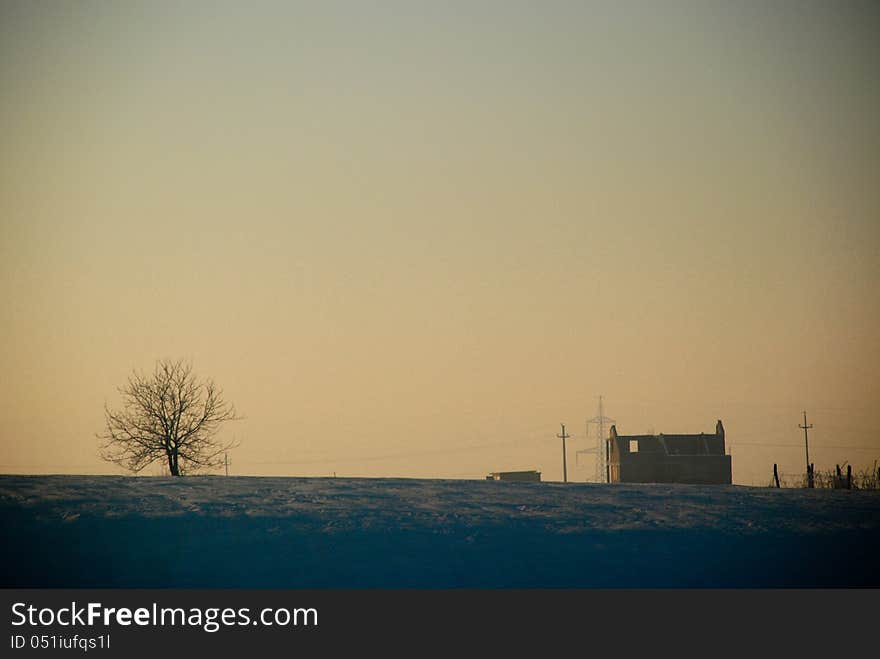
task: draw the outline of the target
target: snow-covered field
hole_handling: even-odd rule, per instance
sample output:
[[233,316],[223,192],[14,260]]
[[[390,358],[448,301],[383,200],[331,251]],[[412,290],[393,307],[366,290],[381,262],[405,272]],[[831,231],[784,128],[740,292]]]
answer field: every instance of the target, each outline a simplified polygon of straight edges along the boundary
[[173,478],[72,476],[0,476],[0,518],[3,527],[2,586],[97,587],[235,587],[278,588],[372,587],[625,587],[880,586],[880,492],[764,489],[731,486],[612,485],[387,479],[209,477]]

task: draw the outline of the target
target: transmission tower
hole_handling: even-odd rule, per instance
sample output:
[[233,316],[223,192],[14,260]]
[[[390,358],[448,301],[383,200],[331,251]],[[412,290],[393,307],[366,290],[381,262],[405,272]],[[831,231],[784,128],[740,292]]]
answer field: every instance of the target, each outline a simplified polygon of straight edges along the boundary
[[605,431],[605,423],[616,423],[616,421],[604,415],[602,396],[600,394],[598,405],[598,415],[586,421],[587,436],[589,436],[589,430],[591,425],[596,427],[596,446],[578,451],[576,455],[578,460],[581,454],[588,454],[595,455],[595,463],[594,482],[604,483],[608,481],[607,467],[608,463],[608,458]]

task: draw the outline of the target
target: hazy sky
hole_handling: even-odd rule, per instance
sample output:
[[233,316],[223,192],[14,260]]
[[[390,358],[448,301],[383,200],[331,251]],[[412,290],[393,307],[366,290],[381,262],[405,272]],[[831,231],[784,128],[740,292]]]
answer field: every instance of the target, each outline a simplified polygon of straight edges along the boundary
[[[584,420],[595,415],[599,393],[621,433],[713,431],[716,419],[725,421],[736,483],[768,484],[775,461],[784,472],[803,471],[802,409],[808,410],[812,459],[823,469],[848,460],[859,469],[880,458],[876,411],[880,406],[880,77],[880,11],[873,2],[349,2],[340,3],[4,2],[0,11],[0,419],[0,472],[122,473],[96,456],[104,409],[133,368],[151,370],[156,358],[190,358],[197,372],[215,378],[246,418],[223,431],[242,443],[230,457],[235,474],[476,477],[501,469],[540,469],[548,480],[561,479],[560,421],[573,433],[569,457],[586,446]],[[575,481],[593,476],[583,465],[569,469]]]

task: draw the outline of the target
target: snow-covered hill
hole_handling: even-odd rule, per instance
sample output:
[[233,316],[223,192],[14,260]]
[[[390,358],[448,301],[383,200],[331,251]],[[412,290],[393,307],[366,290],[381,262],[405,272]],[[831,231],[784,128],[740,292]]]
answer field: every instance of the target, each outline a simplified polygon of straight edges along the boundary
[[270,587],[289,588],[358,587],[485,587],[880,586],[880,492],[763,489],[729,486],[611,485],[384,479],[322,479],[233,477],[149,478],[74,476],[0,476],[0,517],[3,527],[2,586],[103,587]]

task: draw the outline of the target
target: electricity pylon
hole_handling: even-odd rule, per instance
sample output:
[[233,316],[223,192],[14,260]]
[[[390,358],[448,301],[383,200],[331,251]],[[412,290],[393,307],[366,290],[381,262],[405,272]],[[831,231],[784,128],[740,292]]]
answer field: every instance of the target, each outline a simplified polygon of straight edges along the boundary
[[596,445],[594,447],[581,450],[576,453],[578,461],[580,454],[592,454],[596,456],[595,463],[594,482],[608,482],[607,466],[608,464],[608,454],[607,439],[605,436],[605,423],[616,423],[616,421],[604,415],[602,396],[600,394],[598,406],[598,415],[586,421],[587,435],[589,437],[589,428],[591,424],[596,426],[597,430]]

